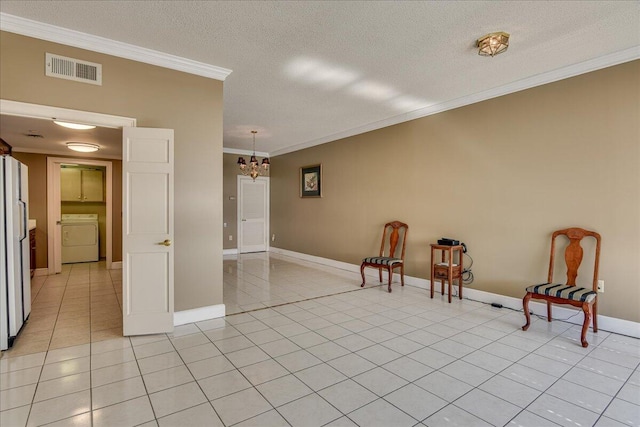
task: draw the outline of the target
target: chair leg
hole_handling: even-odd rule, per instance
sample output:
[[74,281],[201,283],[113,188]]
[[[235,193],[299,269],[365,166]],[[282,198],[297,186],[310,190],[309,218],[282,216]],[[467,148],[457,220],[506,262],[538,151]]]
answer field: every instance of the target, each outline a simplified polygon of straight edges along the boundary
[[522,325],[522,330],[525,331],[529,328],[530,324],[530,323],[529,302],[531,298],[531,294],[527,293],[523,299],[523,308],[526,319],[526,323],[523,327]]
[[452,280],[449,280],[448,283],[448,303],[451,303],[452,297]]
[[597,333],[598,330],[597,325],[597,297],[593,304],[593,321],[592,319],[593,325],[593,329],[594,333]]
[[365,266],[364,262],[362,265],[361,263],[361,267],[360,269],[362,278],[362,282],[361,287],[364,287],[365,285],[365,274],[364,272]]
[[404,286],[404,265],[401,265],[401,286]]
[[382,273],[382,267],[381,267],[377,270],[379,270],[379,282],[381,283],[383,282]]
[[548,322],[551,322],[552,320],[552,305],[550,301],[546,301],[547,303],[547,312]]
[[392,281],[393,269],[390,265],[388,268],[388,292],[391,293],[391,285]]
[[582,308],[584,314],[584,318],[583,325],[581,333],[581,343],[584,348],[588,347],[588,343],[586,339],[586,335],[591,321],[591,315],[592,315],[591,311],[592,305],[587,303],[583,303]]

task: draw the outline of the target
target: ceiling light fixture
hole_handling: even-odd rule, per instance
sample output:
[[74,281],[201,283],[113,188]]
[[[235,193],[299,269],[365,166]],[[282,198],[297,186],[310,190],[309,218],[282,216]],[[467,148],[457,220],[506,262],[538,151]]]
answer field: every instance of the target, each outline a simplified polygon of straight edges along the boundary
[[87,130],[97,128],[95,127],[97,126],[78,123],[68,122],[63,121],[53,120],[55,124],[64,127],[77,130]]
[[242,174],[246,176],[250,176],[254,181],[259,176],[264,176],[268,175],[269,168],[270,164],[269,158],[264,158],[261,163],[261,167],[258,166],[258,162],[255,153],[255,138],[257,131],[253,130],[251,132],[253,135],[253,153],[250,159],[250,165],[248,169],[244,157],[240,156],[238,159],[237,163],[239,167]]
[[481,56],[490,56],[492,57],[498,54],[502,53],[506,51],[509,45],[509,39],[510,35],[505,32],[496,32],[485,35],[477,40],[476,44],[479,49],[478,54]]
[[92,152],[98,151],[100,147],[98,145],[89,143],[77,142],[68,142],[66,144],[68,148],[74,151],[87,153]]

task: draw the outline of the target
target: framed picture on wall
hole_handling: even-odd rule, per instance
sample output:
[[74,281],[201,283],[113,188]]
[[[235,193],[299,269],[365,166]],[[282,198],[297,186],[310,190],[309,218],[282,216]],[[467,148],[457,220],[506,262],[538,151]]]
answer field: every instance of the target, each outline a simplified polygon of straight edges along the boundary
[[305,198],[322,197],[322,164],[307,166],[300,168],[300,197]]

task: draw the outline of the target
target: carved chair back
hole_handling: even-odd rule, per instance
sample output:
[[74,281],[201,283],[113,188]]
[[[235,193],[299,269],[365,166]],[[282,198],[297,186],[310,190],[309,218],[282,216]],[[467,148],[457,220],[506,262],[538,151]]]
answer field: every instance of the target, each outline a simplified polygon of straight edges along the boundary
[[[380,251],[380,257],[385,256],[384,252],[387,245],[387,234],[389,234],[388,249],[389,247],[388,257],[397,258],[404,260],[405,252],[406,237],[408,232],[408,225],[398,221],[393,221],[385,224],[382,239]],[[396,251],[400,240],[402,241],[401,248],[401,253],[400,257],[396,257]]]
[[569,239],[569,245],[566,247],[564,256],[567,269],[567,286],[576,286],[576,280],[583,257],[583,249],[581,245],[582,239],[586,237],[592,237],[596,239],[595,265],[593,279],[593,290],[597,291],[597,285],[600,251],[601,237],[598,233],[579,228],[569,228],[561,230],[555,231],[552,236],[550,263],[548,277],[548,283],[553,283],[555,249],[556,237],[563,235]]

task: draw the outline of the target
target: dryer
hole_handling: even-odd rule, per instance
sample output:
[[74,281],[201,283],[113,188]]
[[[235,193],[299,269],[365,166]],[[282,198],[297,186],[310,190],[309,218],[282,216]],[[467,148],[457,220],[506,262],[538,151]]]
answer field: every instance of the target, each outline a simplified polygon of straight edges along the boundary
[[62,253],[62,263],[94,262],[99,260],[99,237],[98,214],[62,214],[61,219]]

